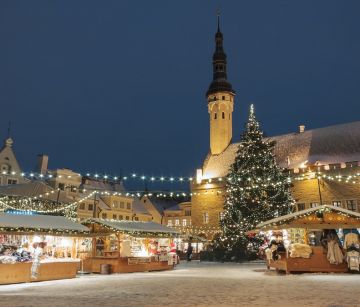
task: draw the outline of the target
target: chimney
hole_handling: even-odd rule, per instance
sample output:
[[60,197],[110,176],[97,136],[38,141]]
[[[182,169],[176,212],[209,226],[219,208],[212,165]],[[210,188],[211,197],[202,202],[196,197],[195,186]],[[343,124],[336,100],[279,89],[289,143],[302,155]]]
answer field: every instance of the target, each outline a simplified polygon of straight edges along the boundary
[[305,132],[305,125],[300,125],[299,128],[299,133],[301,133]]
[[38,160],[37,171],[41,174],[45,174],[47,172],[48,168],[48,162],[49,158],[48,155],[43,154],[39,154],[38,156]]

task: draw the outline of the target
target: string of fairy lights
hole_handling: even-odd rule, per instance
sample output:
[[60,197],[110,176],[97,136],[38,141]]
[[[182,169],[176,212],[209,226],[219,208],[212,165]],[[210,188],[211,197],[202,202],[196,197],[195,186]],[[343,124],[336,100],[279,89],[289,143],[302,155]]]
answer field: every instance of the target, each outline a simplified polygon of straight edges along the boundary
[[[44,174],[33,172],[24,172],[18,173],[14,171],[10,172],[4,171],[0,174],[10,176],[18,176],[32,180],[46,180],[58,178],[71,179],[86,177],[97,180],[110,181],[122,181],[124,182],[133,180],[145,182],[181,183],[193,182],[196,178],[191,176],[156,176],[140,174],[133,172],[126,176],[113,176],[105,174],[93,173],[87,173],[83,174],[79,173],[73,173],[73,175],[58,175],[51,172]],[[300,174],[302,175],[289,174],[288,180],[291,182],[296,181],[315,179],[320,179],[350,183],[360,183],[355,181],[360,179],[360,173],[331,175],[323,172],[314,172],[311,171]],[[226,181],[226,177],[218,177],[214,178],[202,178],[200,183],[220,183]]]

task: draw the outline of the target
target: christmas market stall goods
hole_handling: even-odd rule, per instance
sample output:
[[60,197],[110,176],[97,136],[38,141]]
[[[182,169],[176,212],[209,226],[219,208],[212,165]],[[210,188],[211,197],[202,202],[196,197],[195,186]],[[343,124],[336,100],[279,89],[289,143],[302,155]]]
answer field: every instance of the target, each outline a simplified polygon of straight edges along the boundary
[[296,272],[338,272],[359,271],[360,250],[359,247],[359,234],[356,228],[360,228],[360,214],[356,212],[333,206],[325,205],[282,216],[267,221],[257,225],[257,229],[264,234],[267,239],[264,247],[268,268],[273,268],[287,273]]
[[81,240],[79,237],[85,236],[89,234],[89,229],[82,225],[60,216],[40,215],[34,215],[27,212],[14,212],[13,214],[5,213],[0,213],[0,284],[6,284],[60,279],[75,278],[79,266],[78,251]]
[[173,239],[178,236],[178,232],[171,228],[152,222],[124,221],[97,219],[92,217],[82,223],[91,229],[92,241],[92,252],[91,256],[84,260],[84,270],[99,273],[119,273],[149,271],[156,271],[172,269],[177,262],[177,258],[175,246]]
[[183,234],[179,237],[174,239],[174,241],[176,248],[178,254],[181,260],[186,260],[187,258],[187,253],[190,243],[192,247],[192,260],[200,260],[200,254],[206,247],[209,243],[210,242],[206,239],[200,236],[189,234]]

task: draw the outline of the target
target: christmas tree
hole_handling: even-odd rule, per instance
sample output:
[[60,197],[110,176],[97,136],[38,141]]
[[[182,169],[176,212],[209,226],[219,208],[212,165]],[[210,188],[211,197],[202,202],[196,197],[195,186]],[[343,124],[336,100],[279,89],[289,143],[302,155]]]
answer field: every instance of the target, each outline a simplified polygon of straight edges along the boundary
[[232,251],[235,256],[239,251],[253,250],[258,248],[262,241],[259,236],[249,237],[248,232],[256,228],[256,225],[272,218],[290,213],[292,210],[294,202],[290,192],[291,184],[287,175],[284,170],[277,165],[273,151],[275,143],[264,139],[259,123],[256,119],[253,105],[251,105],[248,121],[244,132],[241,137],[241,142],[234,161],[230,168],[226,183],[226,197],[221,225],[223,232],[219,242],[225,249]]

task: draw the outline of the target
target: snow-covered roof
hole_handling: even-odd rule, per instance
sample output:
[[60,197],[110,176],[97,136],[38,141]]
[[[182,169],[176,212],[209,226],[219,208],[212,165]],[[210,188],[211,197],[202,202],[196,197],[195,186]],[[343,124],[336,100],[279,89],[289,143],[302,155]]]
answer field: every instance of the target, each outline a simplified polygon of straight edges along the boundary
[[16,214],[0,213],[0,232],[6,232],[17,231],[25,233],[27,232],[36,233],[48,233],[60,235],[66,234],[89,233],[89,229],[83,225],[74,222],[66,218],[61,216],[39,215],[20,215]]
[[[307,160],[307,165],[323,165],[356,161],[360,161],[360,121],[309,130],[302,133],[294,133],[266,138],[268,140],[276,142],[274,152],[278,164],[282,167],[291,169],[298,168]],[[225,177],[230,167],[233,162],[240,143],[235,143],[229,145],[225,151],[218,155],[208,155],[203,166],[203,178],[208,178]]]
[[121,232],[140,236],[143,235],[147,235],[151,234],[155,236],[158,235],[163,235],[174,236],[179,234],[179,232],[171,228],[157,223],[151,222],[129,221],[123,220],[119,221],[115,220],[109,220],[94,218],[84,220],[83,224],[86,225],[93,223],[101,225],[116,232]]
[[[278,227],[282,227],[286,228],[286,224],[292,221],[317,213],[330,212],[334,212],[355,219],[359,221],[358,225],[360,228],[360,213],[348,210],[343,208],[327,205],[324,205],[312,208],[311,208],[275,218],[259,224],[255,227],[260,230],[267,229],[277,229]],[[315,223],[307,221],[307,223],[301,223],[301,225],[296,223],[293,225],[302,226],[305,228],[324,228],[322,229],[331,228],[335,228],[334,224],[341,224],[341,227],[337,228],[354,228],[354,225],[350,223],[347,225],[341,220],[332,220],[332,223],[321,221]]]
[[137,213],[151,215],[148,211],[144,206],[140,199],[136,197],[135,197],[133,201],[132,207],[134,212]]

